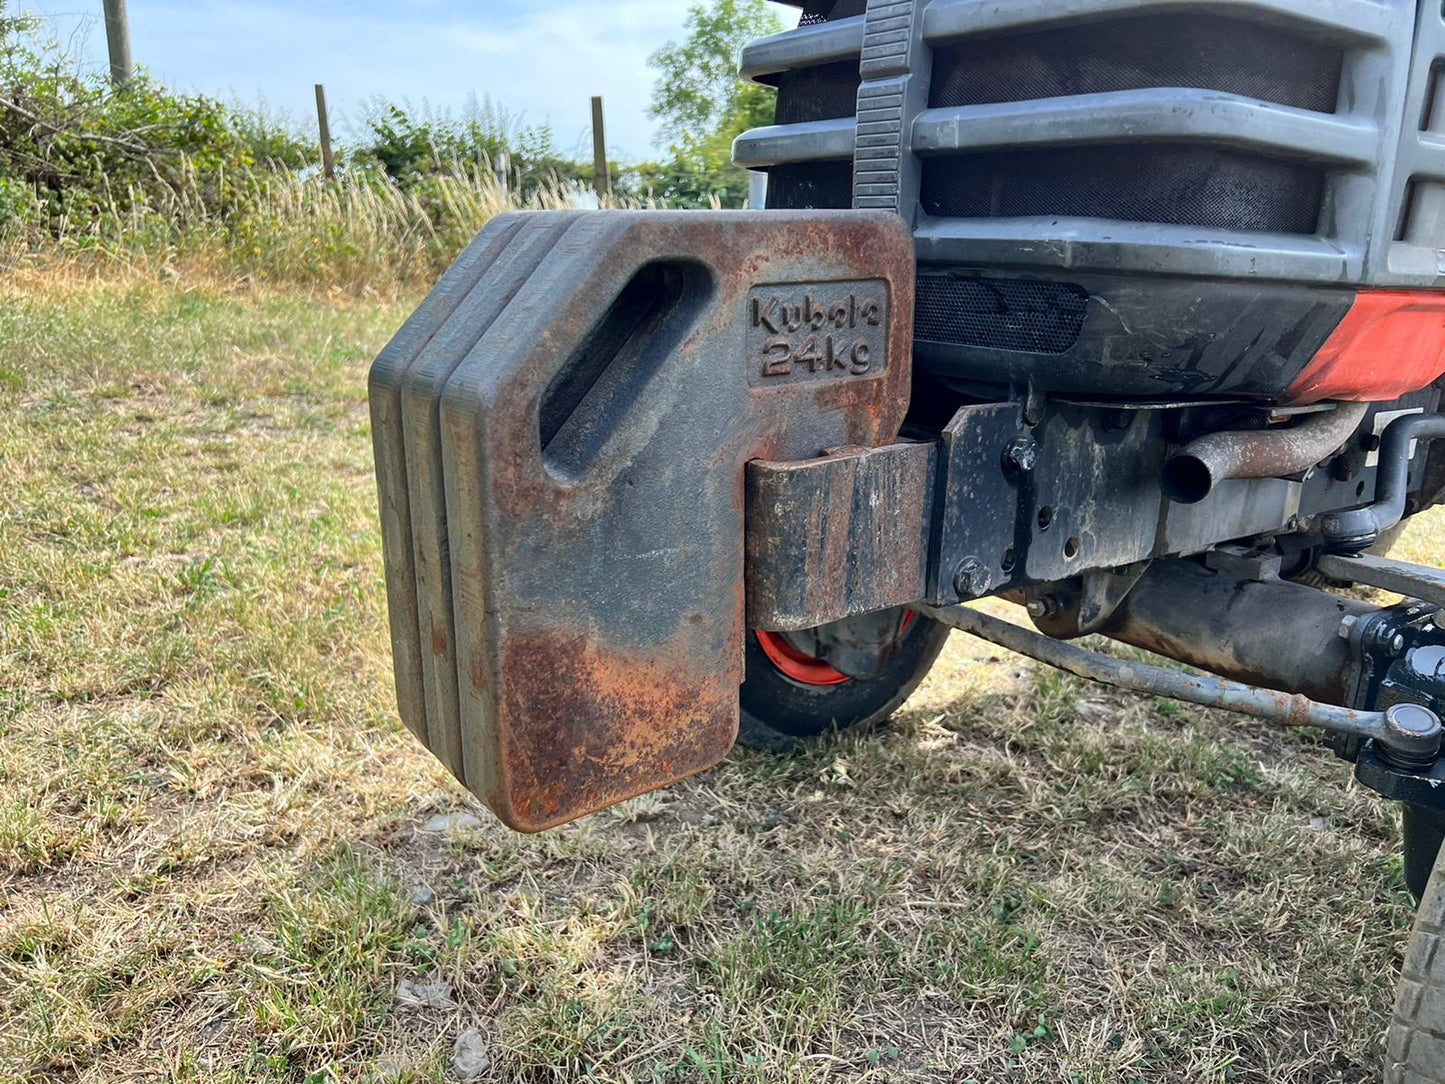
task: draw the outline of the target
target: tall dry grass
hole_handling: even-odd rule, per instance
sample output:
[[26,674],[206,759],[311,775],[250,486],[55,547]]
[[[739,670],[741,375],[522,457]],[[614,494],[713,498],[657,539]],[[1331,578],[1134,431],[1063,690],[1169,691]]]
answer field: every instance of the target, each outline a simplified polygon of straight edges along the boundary
[[[183,276],[212,282],[269,284],[280,287],[385,297],[410,294],[427,287],[492,217],[514,209],[566,209],[597,204],[594,197],[556,181],[523,197],[505,188],[490,171],[459,162],[413,184],[401,185],[380,171],[354,171],[332,179],[259,172],[218,180],[187,168],[183,184],[166,186],[162,199],[143,200],[134,192],[110,195],[109,212],[81,222],[39,211],[17,214],[0,230],[0,258],[7,269],[130,278]],[[613,200],[608,206],[640,206]]]

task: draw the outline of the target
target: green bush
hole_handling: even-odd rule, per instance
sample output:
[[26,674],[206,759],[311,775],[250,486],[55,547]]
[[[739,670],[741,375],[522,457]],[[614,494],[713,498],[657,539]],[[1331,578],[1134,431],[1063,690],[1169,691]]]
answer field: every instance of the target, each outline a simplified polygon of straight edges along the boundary
[[363,124],[363,141],[350,158],[354,168],[378,167],[404,188],[425,187],[427,180],[462,167],[485,173],[494,173],[496,160],[503,155],[508,163],[506,183],[525,201],[539,192],[564,187],[586,188],[592,184],[592,165],[568,158],[557,147],[550,128],[522,125],[489,100],[473,101],[460,117],[444,112],[415,111],[392,101],[375,100],[368,106]]
[[0,211],[4,224],[44,225],[57,234],[97,233],[119,224],[139,210],[163,209],[169,218],[193,213],[224,214],[243,204],[251,192],[249,176],[256,169],[293,169],[309,163],[314,153],[300,138],[268,126],[263,118],[204,95],[170,92],[141,70],[124,90],[115,90],[101,73],[77,72],[72,58],[29,17],[9,15],[5,0],[0,0],[0,179]]

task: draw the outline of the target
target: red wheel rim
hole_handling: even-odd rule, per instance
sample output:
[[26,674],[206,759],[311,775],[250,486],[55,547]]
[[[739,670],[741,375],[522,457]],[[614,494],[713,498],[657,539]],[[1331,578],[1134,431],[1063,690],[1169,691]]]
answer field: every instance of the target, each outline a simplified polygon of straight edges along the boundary
[[832,686],[844,683],[851,679],[825,662],[802,652],[789,643],[781,634],[756,629],[755,635],[765,655],[786,677],[801,684],[817,686]]
[[[801,651],[788,642],[781,634],[759,630],[754,630],[758,643],[769,660],[787,677],[801,684],[819,686],[833,686],[848,682],[852,679],[825,662]],[[907,631],[916,615],[910,610],[904,617],[899,634]]]

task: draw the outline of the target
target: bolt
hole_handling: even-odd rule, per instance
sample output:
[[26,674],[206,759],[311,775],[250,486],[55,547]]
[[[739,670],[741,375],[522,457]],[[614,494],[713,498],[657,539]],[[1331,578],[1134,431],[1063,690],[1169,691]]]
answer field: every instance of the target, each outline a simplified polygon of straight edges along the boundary
[[1027,612],[1033,619],[1042,619],[1053,615],[1057,610],[1057,602],[1050,596],[1041,596],[1029,600],[1026,605]]
[[1027,474],[1035,468],[1037,461],[1037,444],[1033,439],[1026,436],[1019,436],[1010,441],[1003,451],[1003,467],[1009,474]]
[[1392,657],[1399,657],[1405,652],[1406,641],[1404,635],[1397,633],[1391,640],[1389,646],[1389,650]]
[[989,571],[978,558],[970,556],[962,561],[957,567],[954,577],[954,590],[963,600],[981,597],[987,593],[992,586],[992,581]]
[[1341,620],[1338,630],[1339,637],[1346,640],[1350,639],[1353,629],[1359,619],[1357,615],[1351,614],[1347,614]]

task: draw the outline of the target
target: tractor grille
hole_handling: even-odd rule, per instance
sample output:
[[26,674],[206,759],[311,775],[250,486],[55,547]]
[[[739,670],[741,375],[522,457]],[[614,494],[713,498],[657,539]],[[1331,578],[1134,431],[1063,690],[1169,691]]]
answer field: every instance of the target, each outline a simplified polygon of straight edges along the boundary
[[1274,27],[1212,14],[1160,15],[964,41],[936,50],[929,102],[931,107],[963,106],[1161,87],[1190,87],[1231,93],[1298,108],[1333,114],[1336,109],[1344,51]]
[[[808,0],[800,19],[798,34],[847,22],[849,27],[832,26],[833,31],[844,28],[851,40],[838,56],[838,37],[816,40],[816,52],[811,52],[806,36],[793,66],[781,71],[766,70],[750,72],[757,80],[777,86],[776,126],[793,126],[855,119],[860,82],[859,57],[866,0]],[[772,161],[753,164],[769,174],[767,207],[777,209],[845,209],[852,206],[851,145],[846,159],[836,158],[824,161]],[[743,68],[748,73],[748,60],[745,54]]]
[[1445,279],[1433,252],[1445,246],[1445,150],[1437,137],[1445,110],[1431,110],[1445,56],[1445,14],[1434,0],[1239,0],[1209,5],[1136,4],[1121,0],[1009,0],[796,0],[802,24],[758,49],[749,75],[780,88],[778,126],[741,139],[743,164],[775,173],[772,206],[822,206],[824,185],[796,183],[808,159],[831,174],[854,136],[852,207],[896,211],[915,224],[922,262],[969,268],[999,266],[1029,278],[1046,269],[1320,283],[1434,284]]
[[776,124],[791,124],[856,116],[859,79],[858,62],[854,59],[781,73],[778,79]]
[[1311,166],[1218,148],[1150,144],[987,153],[934,159],[924,165],[921,203],[927,215],[958,218],[1004,218],[1034,216],[1088,217],[1237,230],[1312,234],[1316,229],[1324,187],[1323,171]]
[[846,209],[851,205],[852,191],[852,164],[845,162],[820,162],[779,165],[769,170],[768,205],[769,209]]
[[1039,280],[958,277],[924,274],[917,280],[915,336],[918,341],[995,350],[1022,351],[1053,355],[1067,353],[1080,338],[1089,295],[1077,285]]

